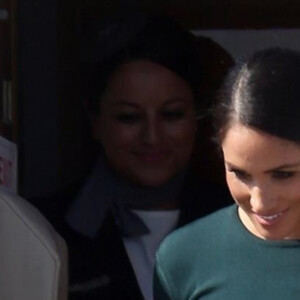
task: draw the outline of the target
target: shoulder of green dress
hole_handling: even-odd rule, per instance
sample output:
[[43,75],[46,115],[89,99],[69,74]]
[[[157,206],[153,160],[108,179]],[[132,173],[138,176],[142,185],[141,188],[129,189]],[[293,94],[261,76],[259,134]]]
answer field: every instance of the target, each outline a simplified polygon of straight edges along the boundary
[[166,256],[170,257],[170,253],[173,253],[173,255],[181,255],[181,253],[187,253],[192,251],[202,241],[206,242],[210,239],[215,237],[223,231],[219,229],[224,228],[226,221],[227,223],[230,218],[227,217],[231,215],[236,208],[236,205],[231,205],[212,213],[202,218],[200,218],[182,227],[177,229],[167,236],[160,246],[158,252],[158,256]]
[[178,229],[169,235],[162,243],[156,255],[156,267],[157,277],[164,288],[169,294],[176,295],[173,299],[185,299],[191,289],[191,286],[196,285],[196,282],[204,280],[207,270],[211,267],[210,264],[219,261],[217,258],[222,255],[219,250],[219,243],[223,243],[223,239],[227,236],[224,231],[230,222],[232,212],[236,207],[230,206],[215,212],[210,215],[199,219]]

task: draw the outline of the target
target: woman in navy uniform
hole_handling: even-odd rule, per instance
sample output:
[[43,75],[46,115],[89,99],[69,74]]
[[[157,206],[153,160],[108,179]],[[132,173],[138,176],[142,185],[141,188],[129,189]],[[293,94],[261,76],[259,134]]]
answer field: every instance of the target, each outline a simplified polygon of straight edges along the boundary
[[192,158],[196,142],[199,112],[204,106],[204,96],[200,97],[201,85],[205,78],[206,55],[198,48],[197,38],[168,19],[160,17],[150,17],[140,14],[133,16],[111,20],[103,29],[103,25],[91,27],[84,37],[85,41],[82,52],[84,89],[94,138],[100,144],[99,156],[88,178],[82,183],[42,202],[41,209],[65,239],[69,248],[70,278],[70,299],[133,299],[152,299],[152,278],[155,252],[163,238],[176,228],[227,204],[225,196],[226,192],[207,182],[202,182],[194,175]]

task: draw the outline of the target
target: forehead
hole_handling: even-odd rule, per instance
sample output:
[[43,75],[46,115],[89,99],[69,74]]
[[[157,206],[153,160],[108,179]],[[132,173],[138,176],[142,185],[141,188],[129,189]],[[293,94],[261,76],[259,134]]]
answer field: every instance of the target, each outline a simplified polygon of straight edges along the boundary
[[125,63],[114,73],[109,82],[103,100],[112,104],[115,102],[123,101],[127,101],[144,104],[147,103],[165,102],[173,98],[180,98],[184,101],[188,101],[193,100],[193,93],[189,84],[182,78],[174,72],[158,64],[145,60],[140,60],[131,62]]
[[293,142],[270,135],[262,131],[249,127],[243,125],[239,123],[234,123],[229,127],[224,136],[222,143],[224,158],[226,162],[242,168],[253,169],[270,169],[282,165],[295,163],[296,161],[300,161],[300,146]]

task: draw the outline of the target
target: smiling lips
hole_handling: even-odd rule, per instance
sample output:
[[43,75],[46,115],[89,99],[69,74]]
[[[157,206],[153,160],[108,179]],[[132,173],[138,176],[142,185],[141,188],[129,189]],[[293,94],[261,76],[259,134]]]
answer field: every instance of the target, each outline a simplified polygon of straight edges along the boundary
[[271,215],[262,215],[257,213],[253,213],[255,216],[257,220],[261,225],[265,225],[268,226],[272,225],[280,219],[288,210],[289,209],[285,209],[285,210],[279,212]]

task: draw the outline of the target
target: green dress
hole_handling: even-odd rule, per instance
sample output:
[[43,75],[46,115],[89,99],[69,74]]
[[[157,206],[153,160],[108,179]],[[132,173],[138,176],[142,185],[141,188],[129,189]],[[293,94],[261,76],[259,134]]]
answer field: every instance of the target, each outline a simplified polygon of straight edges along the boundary
[[215,300],[300,300],[300,240],[271,241],[260,239],[249,232],[240,221],[237,212],[237,205],[232,205],[184,227],[174,232],[165,239],[158,251],[156,267],[154,278],[154,300],[193,300],[198,299]]

